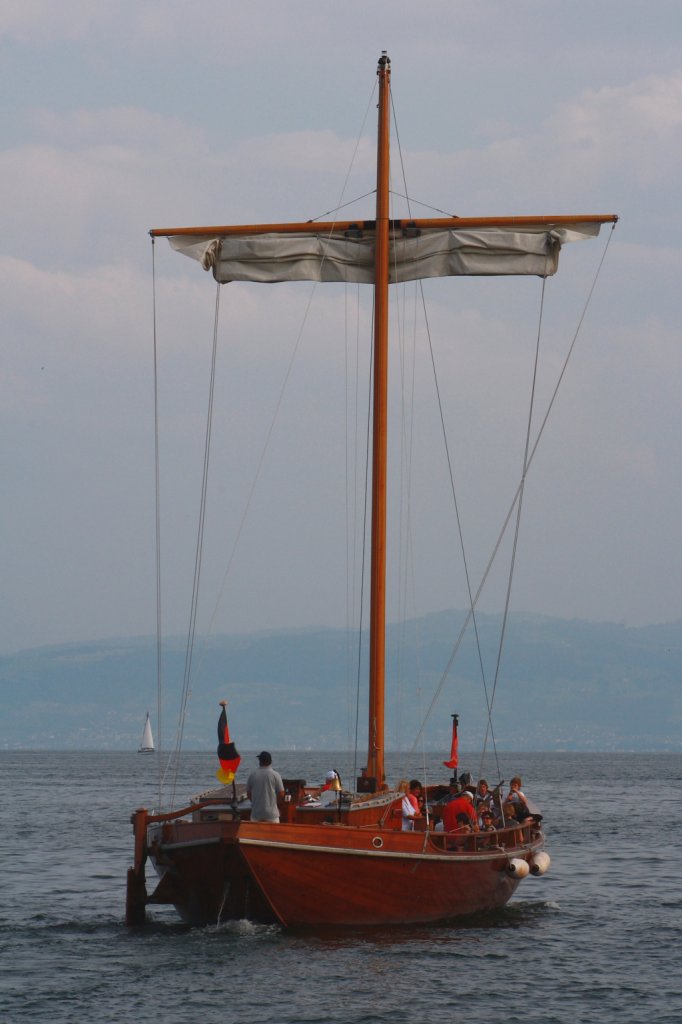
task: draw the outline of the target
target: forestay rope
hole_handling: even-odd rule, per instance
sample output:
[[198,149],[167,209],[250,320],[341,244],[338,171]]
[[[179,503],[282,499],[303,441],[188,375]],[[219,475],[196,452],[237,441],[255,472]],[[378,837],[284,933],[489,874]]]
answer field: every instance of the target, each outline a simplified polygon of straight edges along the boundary
[[[492,731],[492,706],[489,698],[478,627],[475,612],[470,573],[469,569],[451,458],[439,385],[423,283],[420,279],[418,284],[433,374],[434,384],[449,475],[463,567],[469,600],[470,618],[473,623],[477,653],[487,709],[487,721]],[[392,98],[393,120],[405,194],[393,193],[407,200],[408,216],[412,217],[411,204],[407,184],[396,114]],[[432,701],[421,729],[410,751],[413,754],[423,733],[425,724],[434,705]],[[430,207],[439,212],[446,212],[434,207]],[[494,734],[491,732],[494,745]]]
[[494,736],[492,722],[492,713],[497,687],[510,605],[512,584],[516,559],[526,475],[528,467],[528,456],[536,387],[546,283],[546,278],[542,278],[541,294],[532,382],[521,480],[517,508],[516,520],[505,599],[503,617],[500,633],[492,691],[488,707],[488,715],[485,734],[481,754],[479,777],[483,775],[483,767],[489,734],[491,736],[495,753],[498,777],[501,775],[497,751],[494,745]]
[[196,631],[199,591],[203,557],[203,546],[206,510],[213,420],[218,331],[220,303],[220,285],[216,285],[216,291],[209,393],[207,412],[200,506],[195,552],[195,561],[190,613],[185,658],[184,672],[179,715],[174,754],[174,770],[171,795],[171,807],[174,803],[179,769],[179,757],[181,748],[190,689],[190,678]]
[[520,496],[525,479],[535,456],[578,338],[608,251],[615,227],[614,223],[607,240],[590,287],[566,356],[532,447],[525,463],[525,473],[516,490],[481,579],[472,601],[472,605],[461,628],[447,664],[411,748],[411,753],[414,753],[442,692],[445,683],[457,655],[477,603],[479,599]]
[[[179,768],[179,759],[190,692],[190,683],[195,643],[199,589],[201,574],[211,441],[220,301],[220,287],[218,283],[216,293],[211,368],[199,520],[196,543],[194,576],[180,707],[174,747],[162,777],[159,757],[159,806],[162,801],[162,786],[174,767],[170,806],[174,806]],[[300,344],[317,286],[315,281],[312,286],[285,374],[273,414],[224,573],[221,585],[209,623],[207,633],[211,632],[230,572],[256,488]],[[156,500],[157,652],[158,733],[161,734],[162,667],[161,578],[161,559],[159,495],[158,384],[155,274],[153,271],[154,331],[155,446]],[[364,129],[377,86],[374,80],[367,107],[343,184],[336,211],[350,204],[343,201],[351,171],[356,158]],[[358,646],[358,675],[360,657],[362,610]],[[362,575],[364,579],[364,553]]]

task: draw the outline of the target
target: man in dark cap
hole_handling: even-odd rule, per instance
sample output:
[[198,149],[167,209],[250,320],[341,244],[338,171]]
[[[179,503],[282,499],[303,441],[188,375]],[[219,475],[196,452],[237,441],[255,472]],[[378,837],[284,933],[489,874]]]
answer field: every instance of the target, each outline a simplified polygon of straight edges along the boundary
[[279,822],[278,798],[284,797],[284,788],[282,779],[278,772],[272,768],[272,758],[270,752],[262,751],[258,756],[259,767],[250,774],[247,783],[247,795],[252,804],[251,815],[251,821],[272,822]]

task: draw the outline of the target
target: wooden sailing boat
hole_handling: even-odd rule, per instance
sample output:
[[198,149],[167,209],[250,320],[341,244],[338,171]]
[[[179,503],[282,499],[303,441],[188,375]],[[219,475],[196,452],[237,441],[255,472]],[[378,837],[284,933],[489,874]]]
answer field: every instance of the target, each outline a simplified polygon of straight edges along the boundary
[[140,745],[138,749],[138,753],[143,754],[150,754],[154,753],[154,744],[149,712],[147,712],[142,734]]
[[[219,283],[237,280],[269,282],[299,280],[350,281],[374,286],[373,418],[370,650],[367,765],[355,793],[339,800],[334,813],[305,800],[306,789],[300,780],[285,780],[288,794],[280,823],[251,822],[237,785],[209,795],[180,810],[152,815],[144,808],[134,813],[135,861],[128,874],[127,922],[143,923],[147,903],[171,903],[186,921],[199,925],[241,917],[291,926],[404,924],[441,921],[505,905],[524,876],[545,871],[544,838],[536,819],[490,832],[458,836],[433,830],[401,831],[400,807],[403,794],[386,786],[384,766],[388,297],[390,284],[429,276],[519,274],[549,276],[556,271],[563,242],[597,235],[601,224],[618,219],[611,215],[391,220],[389,215],[390,61],[384,53],[378,63],[378,138],[375,218],[366,221],[155,229],[152,237],[168,237],[174,248],[201,261]],[[145,863],[149,858],[161,880],[150,895],[145,887]],[[430,787],[428,799],[436,802],[448,788]]]

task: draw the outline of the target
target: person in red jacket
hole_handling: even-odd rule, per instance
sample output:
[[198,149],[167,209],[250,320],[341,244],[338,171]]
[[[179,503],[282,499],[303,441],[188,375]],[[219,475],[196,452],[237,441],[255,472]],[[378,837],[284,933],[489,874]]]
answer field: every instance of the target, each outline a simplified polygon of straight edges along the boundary
[[465,790],[446,805],[443,812],[444,828],[445,832],[453,831],[458,827],[458,823],[457,819],[460,814],[465,814],[470,822],[472,829],[478,831],[478,820],[473,801],[473,795],[467,790]]

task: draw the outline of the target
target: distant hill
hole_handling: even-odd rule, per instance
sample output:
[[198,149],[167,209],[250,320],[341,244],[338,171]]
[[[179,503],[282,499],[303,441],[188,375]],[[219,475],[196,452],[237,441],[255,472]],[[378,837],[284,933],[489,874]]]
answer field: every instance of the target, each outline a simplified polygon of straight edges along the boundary
[[[495,696],[493,722],[499,750],[682,750],[682,621],[638,628],[519,614],[510,620]],[[219,698],[228,698],[232,735],[242,748],[344,749],[354,744],[358,666],[357,638],[335,629],[308,629],[197,639],[193,654],[193,676],[184,733],[185,749],[209,749],[215,745]],[[0,748],[136,749],[147,709],[151,712],[156,736],[156,639],[144,637],[37,648],[0,658],[0,688],[3,712],[0,722]],[[388,629],[387,690],[391,696],[387,719],[387,747],[408,750],[445,670],[465,614],[449,610]],[[451,711],[461,714],[460,741],[468,750],[480,747],[486,720],[479,660],[470,626],[425,731],[425,747],[449,752]],[[164,740],[174,737],[185,662],[185,642],[171,637],[163,644]],[[492,693],[500,623],[499,616],[477,616],[488,693]],[[359,748],[366,747],[366,687],[360,685]],[[366,650],[363,643],[361,678],[366,677]]]

